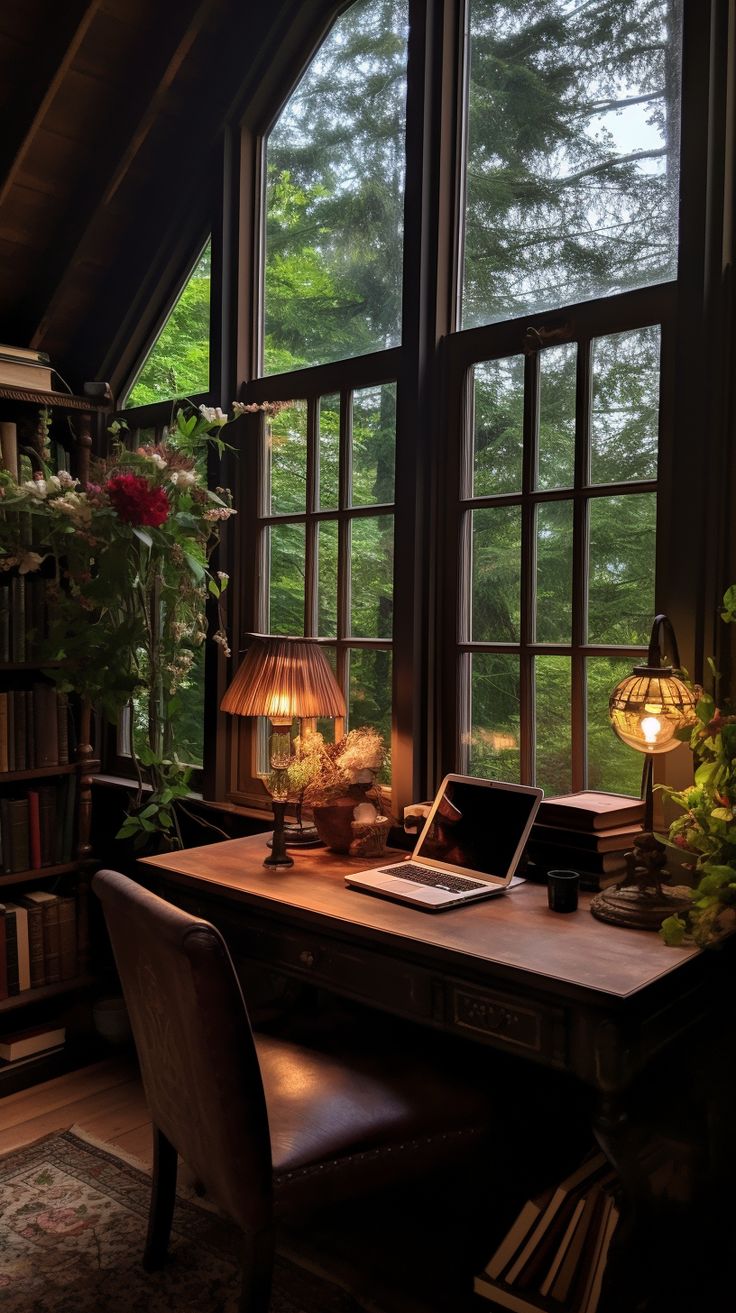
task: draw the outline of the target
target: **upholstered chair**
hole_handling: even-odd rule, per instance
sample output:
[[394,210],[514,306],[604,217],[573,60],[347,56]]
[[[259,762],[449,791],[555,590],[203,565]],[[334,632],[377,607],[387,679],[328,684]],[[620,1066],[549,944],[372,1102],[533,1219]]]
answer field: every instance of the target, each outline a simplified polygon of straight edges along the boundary
[[265,1313],[269,1306],[275,1218],[294,1209],[309,1210],[455,1162],[466,1148],[475,1153],[491,1119],[486,1098],[469,1082],[420,1052],[382,1053],[380,1046],[345,1057],[252,1031],[240,986],[223,937],[211,924],[187,914],[117,872],[100,871],[92,884],[102,903],[129,1013],[153,1126],[155,1160],[144,1266],[152,1271],[164,1263],[171,1228],[179,1153],[219,1208],[241,1228],[245,1239],[241,1313]]

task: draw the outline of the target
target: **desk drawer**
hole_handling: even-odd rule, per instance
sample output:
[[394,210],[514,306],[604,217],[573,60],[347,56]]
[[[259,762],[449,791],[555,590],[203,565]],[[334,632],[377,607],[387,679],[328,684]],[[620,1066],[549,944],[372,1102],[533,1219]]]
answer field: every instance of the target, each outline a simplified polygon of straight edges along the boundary
[[566,1019],[563,1009],[551,1007],[531,998],[511,997],[495,991],[467,985],[451,980],[447,985],[447,1018],[452,1029],[480,1038],[484,1037],[496,1046],[536,1057],[559,1066],[566,1064]]
[[421,968],[403,964],[383,954],[357,948],[305,931],[301,933],[270,926],[256,926],[251,923],[244,930],[243,936],[235,935],[239,942],[233,946],[245,956],[264,962],[274,968],[334,989],[341,993],[410,1018],[427,1019],[431,1018],[431,974]]

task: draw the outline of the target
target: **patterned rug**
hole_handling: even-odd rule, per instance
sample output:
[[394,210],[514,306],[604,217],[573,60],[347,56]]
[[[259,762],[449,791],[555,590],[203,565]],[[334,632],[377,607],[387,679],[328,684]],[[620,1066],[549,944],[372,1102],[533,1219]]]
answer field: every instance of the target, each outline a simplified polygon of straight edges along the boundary
[[[141,1267],[149,1199],[149,1178],[142,1169],[69,1130],[0,1158],[0,1310],[4,1313],[236,1313],[240,1281],[238,1233],[207,1208],[182,1198],[175,1209],[169,1261],[162,1272],[147,1275]],[[362,1307],[342,1289],[282,1258],[277,1258],[271,1313],[361,1313]]]

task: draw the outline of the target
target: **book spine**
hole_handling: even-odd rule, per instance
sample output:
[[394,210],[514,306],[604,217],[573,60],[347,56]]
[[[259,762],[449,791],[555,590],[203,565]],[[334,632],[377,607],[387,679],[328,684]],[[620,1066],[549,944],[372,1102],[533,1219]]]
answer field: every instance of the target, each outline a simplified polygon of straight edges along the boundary
[[59,898],[52,902],[44,903],[42,911],[44,970],[47,985],[57,983],[61,980],[60,967],[60,949]]
[[7,699],[7,744],[8,770],[12,772],[15,768],[15,743],[14,720],[14,699],[13,692],[9,691]]
[[2,850],[3,856],[2,869],[4,873],[11,873],[10,858],[10,819],[9,800],[4,797],[0,799],[0,829],[2,832]]
[[26,621],[25,617],[26,599],[26,593],[25,576],[17,575],[11,579],[11,618],[12,640],[12,661],[16,663],[23,663],[26,659]]
[[29,869],[37,870],[41,869],[41,841],[39,793],[35,790],[29,790],[27,794],[29,823],[29,840],[30,860]]
[[70,775],[66,781],[63,839],[62,856],[61,860],[65,863],[71,862],[74,856],[77,789],[78,785],[77,775]]
[[0,1000],[8,998],[7,981],[6,954],[6,949],[5,910],[4,905],[0,905]]
[[24,690],[15,690],[13,694],[14,710],[14,744],[15,770],[20,771],[27,769],[26,756],[26,698]]
[[11,651],[10,638],[10,622],[11,616],[10,593],[10,584],[0,585],[0,663],[9,663]]
[[30,861],[29,840],[28,804],[27,799],[8,799],[7,803],[9,832],[7,836],[10,853],[10,872],[15,873],[23,872],[29,869]]
[[36,765],[35,738],[35,713],[33,692],[30,689],[25,691],[26,707],[26,755],[27,769],[35,769]]
[[8,738],[8,692],[0,692],[0,773],[6,773],[9,769]]
[[53,865],[54,860],[54,854],[56,823],[56,807],[57,789],[52,785],[43,785],[38,790],[41,857],[41,866]]
[[33,687],[36,763],[38,768],[58,765],[58,727],[55,689],[51,685],[37,683]]
[[60,897],[59,910],[59,941],[60,963],[60,977],[62,981],[74,978],[77,973],[77,928],[76,915],[77,905],[75,896]]
[[66,692],[57,692],[57,724],[58,758],[59,765],[69,765],[69,745],[68,728],[69,706],[68,696]]
[[37,988],[46,984],[44,960],[43,910],[40,906],[32,905],[27,907],[28,915],[29,961],[31,988]]
[[0,456],[4,467],[17,482],[18,479],[18,460],[17,429],[15,423],[4,421],[0,423]]
[[20,990],[16,918],[14,910],[7,906],[5,910],[6,967],[7,983],[7,996],[16,996]]
[[16,933],[18,953],[18,967],[20,992],[29,989],[31,984],[30,973],[29,941],[28,928],[28,910],[21,906],[15,907]]

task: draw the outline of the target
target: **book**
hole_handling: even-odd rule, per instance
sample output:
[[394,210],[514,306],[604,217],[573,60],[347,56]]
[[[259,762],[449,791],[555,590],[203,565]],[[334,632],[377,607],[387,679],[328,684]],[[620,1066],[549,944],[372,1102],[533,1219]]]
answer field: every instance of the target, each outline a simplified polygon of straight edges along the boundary
[[8,693],[4,691],[0,693],[0,773],[7,773],[9,769],[8,736]]
[[584,855],[590,853],[624,852],[632,847],[636,839],[642,832],[641,825],[614,826],[605,830],[589,831],[561,825],[534,824],[530,834],[529,843],[551,848],[559,846],[579,852],[581,862],[585,860]]
[[2,823],[3,835],[4,868],[7,873],[20,873],[30,869],[29,826],[29,806],[27,798],[3,798],[0,802],[0,819]]
[[42,923],[43,967],[46,985],[60,982],[60,955],[59,896],[46,891],[36,890],[25,895],[24,902],[39,905],[42,912]]
[[579,1303],[580,1313],[595,1313],[600,1299],[604,1274],[611,1240],[619,1218],[618,1210],[612,1195],[608,1194],[604,1200],[591,1261],[588,1268]]
[[0,904],[0,1001],[8,997],[7,984],[6,954],[5,933],[5,912],[4,905]]
[[38,791],[30,789],[27,793],[29,824],[29,846],[30,856],[29,869],[38,871],[41,867],[41,842],[39,796]]
[[24,575],[14,575],[11,580],[10,588],[11,626],[11,658],[14,663],[23,663],[26,659],[26,628],[25,624],[26,582]]
[[602,830],[643,822],[645,805],[643,800],[602,791],[581,791],[574,793],[547,798],[540,803],[537,818],[540,824],[570,827],[588,830]]
[[6,983],[8,996],[16,996],[19,992],[17,932],[15,914],[12,904],[5,903],[4,908],[6,955]]
[[493,1279],[499,1277],[505,1267],[509,1264],[552,1197],[553,1188],[526,1202],[486,1266],[484,1272]]
[[77,975],[77,901],[74,895],[59,897],[58,923],[59,927],[59,965],[60,977],[62,981],[72,979]]
[[28,1057],[52,1048],[60,1047],[65,1042],[65,1027],[50,1027],[46,1024],[35,1027],[0,1037],[0,1058],[9,1062]]
[[19,992],[31,988],[30,963],[30,951],[28,925],[28,910],[19,903],[5,902],[6,913],[12,911],[15,919]]
[[618,871],[625,872],[626,866],[622,851],[601,853],[585,852],[561,845],[551,846],[530,840],[528,846],[529,854],[536,864],[547,869],[568,869],[584,871],[593,875],[607,875]]
[[584,1253],[589,1237],[597,1234],[596,1224],[601,1210],[602,1202],[605,1197],[600,1184],[596,1184],[584,1197],[584,1206],[566,1252],[550,1286],[549,1291],[551,1298],[565,1304],[578,1277],[578,1284],[585,1279]]
[[59,1045],[53,1046],[38,1053],[10,1061],[0,1059],[0,1071],[7,1071],[22,1067],[39,1061],[52,1055],[63,1051],[64,1045]]
[[38,682],[33,687],[35,730],[35,751],[37,768],[58,765],[58,721],[56,688],[52,685]]
[[528,1297],[498,1284],[483,1274],[474,1278],[474,1289],[475,1293],[484,1297],[492,1303],[508,1309],[513,1313],[540,1313],[540,1310],[552,1308],[552,1304],[543,1304],[539,1298],[532,1296]]
[[18,449],[16,424],[8,421],[0,421],[0,459],[4,468],[9,472],[16,481],[18,480]]
[[43,920],[43,906],[28,895],[18,898],[19,903],[27,909],[28,917],[29,961],[31,988],[38,988],[46,984],[44,961]]
[[52,784],[38,786],[37,790],[39,798],[39,816],[41,859],[41,867],[55,864],[55,859],[57,828],[57,807],[58,787]]
[[0,357],[8,359],[16,360],[20,362],[29,361],[34,363],[49,364],[51,359],[47,353],[33,348],[13,346],[5,344],[0,344]]
[[569,1249],[585,1209],[586,1201],[584,1196],[576,1201],[567,1225],[546,1276],[539,1287],[540,1292],[544,1297],[549,1293],[558,1274]]
[[607,1161],[603,1153],[599,1152],[590,1157],[558,1185],[544,1211],[541,1215],[517,1258],[506,1274],[505,1281],[509,1284],[513,1284],[546,1234],[568,1196],[590,1181],[605,1168]]
[[69,741],[68,728],[69,708],[68,693],[59,691],[57,695],[57,730],[58,752],[58,765],[69,765]]
[[49,364],[36,360],[25,359],[17,360],[0,354],[0,385],[25,388],[45,392],[50,392],[54,390],[51,377],[52,372]]
[[10,601],[10,589],[9,584],[4,585],[0,584],[0,663],[8,663],[10,659],[10,620],[11,616]]
[[27,769],[26,756],[26,696],[24,690],[15,690],[12,695],[13,699],[14,719],[14,750],[15,770],[20,771]]

